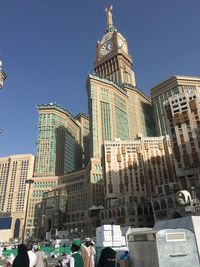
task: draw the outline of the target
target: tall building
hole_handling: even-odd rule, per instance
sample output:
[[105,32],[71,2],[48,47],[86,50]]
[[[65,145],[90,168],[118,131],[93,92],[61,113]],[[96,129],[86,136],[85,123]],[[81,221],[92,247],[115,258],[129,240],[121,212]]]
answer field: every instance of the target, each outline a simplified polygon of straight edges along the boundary
[[42,202],[43,198],[43,194],[49,191],[58,184],[58,178],[59,177],[55,176],[54,177],[50,176],[51,177],[33,177],[33,179],[34,183],[31,185],[29,199],[27,216],[25,234],[25,239],[28,238],[28,239],[33,238],[42,238],[44,233],[43,232],[42,223],[44,219],[42,216],[43,214],[43,207]]
[[[136,226],[149,225],[153,223],[152,217],[153,213],[150,203],[155,200],[163,188],[169,187],[169,183],[172,187],[176,182],[175,176],[173,170],[172,152],[169,137],[144,137],[140,136],[136,141],[125,141],[118,139],[114,141],[106,141],[104,144],[103,163],[104,169],[104,182],[105,198],[106,202],[105,209],[101,211],[101,219],[106,223],[113,223]],[[161,194],[165,194],[164,189]]]
[[45,233],[51,231],[49,230],[54,229],[61,230],[65,228],[64,224],[66,221],[66,208],[68,196],[67,193],[67,187],[65,183],[64,184],[60,184],[56,186],[55,186],[48,191],[44,193],[43,192],[42,209],[42,216],[43,220],[42,221],[43,233],[43,238],[45,238]]
[[71,233],[75,233],[77,230],[79,233],[83,232],[87,233],[88,221],[88,203],[87,184],[86,173],[85,169],[83,169],[61,177],[60,178],[59,182],[62,186],[62,184],[66,184],[67,192],[66,214],[64,225],[67,230]]
[[172,76],[172,77],[161,83],[157,85],[151,89],[152,103],[153,104],[154,116],[156,127],[156,131],[158,136],[164,135],[168,134],[167,129],[166,123],[164,115],[164,110],[163,105],[164,101],[167,101],[169,97],[178,94],[186,92],[200,92],[200,77],[180,76]]
[[191,189],[191,187],[199,188],[200,184],[200,86],[199,91],[195,90],[191,92],[186,92],[171,96],[168,100],[164,102],[164,111],[166,123],[167,131],[169,132],[172,142],[173,151],[175,167],[177,176],[180,180],[181,188],[186,189]]
[[76,120],[68,111],[61,107],[55,104],[51,103],[50,104],[38,105],[39,120],[38,125],[38,133],[37,150],[35,160],[34,177],[45,177],[62,175],[67,173],[81,168],[81,163],[82,159],[81,154],[82,152],[80,140],[80,131],[81,131],[79,123]]
[[[75,177],[78,170],[87,165],[90,154],[89,142],[90,144],[89,133],[89,122],[88,117],[84,114],[78,114],[75,118],[65,109],[53,103],[51,103],[44,105],[38,105],[39,118],[38,127],[38,135],[37,150],[34,168],[34,183],[31,187],[26,228],[26,237],[44,237],[44,230],[49,230],[49,228],[58,227],[60,228],[60,214],[56,212],[56,206],[59,206],[57,202],[59,197],[58,194],[64,190],[60,190],[60,183],[57,189],[58,178],[64,175],[74,173]],[[44,207],[47,207],[52,199],[56,200],[53,204],[53,209],[48,207],[48,211],[44,211]],[[41,221],[42,219],[43,228],[41,228]],[[53,216],[51,215],[52,211],[54,212]],[[66,190],[66,184],[64,186]]]
[[86,235],[90,235],[95,233],[95,228],[96,226],[91,215],[91,208],[95,206],[96,209],[104,203],[103,179],[102,174],[102,168],[99,160],[91,159],[86,168],[75,172],[70,173],[64,176],[60,177],[59,182],[60,185],[66,184],[67,192],[66,216],[66,220],[64,224],[65,228],[69,230],[72,234],[78,232]]
[[139,132],[145,136],[153,136],[154,132],[151,99],[136,87],[135,76],[132,70],[132,59],[129,54],[127,41],[115,28],[112,21],[112,8],[106,9],[107,17],[107,27],[104,35],[101,41],[97,43],[96,56],[96,60],[94,64],[95,73],[88,76],[87,85],[90,124],[91,140],[91,157],[97,158],[101,157],[101,146],[104,141],[114,140],[115,138],[119,138],[123,140],[134,140]]
[[0,178],[1,176],[0,183],[0,211],[5,212],[24,212],[26,204],[26,180],[32,178],[33,173],[34,157],[28,154],[27,155],[11,155],[10,157],[6,157],[0,158]]
[[125,84],[130,84],[136,87],[135,77],[134,73],[132,69],[132,58],[128,52],[128,44],[125,38],[121,34],[117,32],[116,28],[114,26],[112,16],[112,5],[110,8],[106,8],[107,24],[106,30],[104,35],[100,42],[99,40],[96,47],[96,60],[94,66],[96,75],[106,79],[111,80],[120,85]]
[[2,63],[0,60],[0,89],[3,87],[4,81],[6,78],[7,77],[5,73],[2,69]]
[[12,218],[12,228],[13,232],[11,238],[20,238],[22,234],[22,231],[24,223],[27,200],[28,186],[26,186],[26,180],[33,177],[34,156],[29,154],[22,155],[12,155],[8,157],[4,157],[0,158],[0,212],[9,213]]

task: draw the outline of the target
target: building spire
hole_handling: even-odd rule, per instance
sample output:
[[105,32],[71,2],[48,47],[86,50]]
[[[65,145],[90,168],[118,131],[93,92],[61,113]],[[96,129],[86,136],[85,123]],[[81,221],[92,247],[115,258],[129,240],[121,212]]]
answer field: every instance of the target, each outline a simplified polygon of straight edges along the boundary
[[2,66],[2,62],[0,59],[0,90],[3,86],[3,83],[6,78],[6,75],[4,71],[3,73]]
[[110,7],[105,9],[106,14],[107,18],[107,30],[114,28],[113,27],[112,12],[112,8],[113,10],[112,4]]

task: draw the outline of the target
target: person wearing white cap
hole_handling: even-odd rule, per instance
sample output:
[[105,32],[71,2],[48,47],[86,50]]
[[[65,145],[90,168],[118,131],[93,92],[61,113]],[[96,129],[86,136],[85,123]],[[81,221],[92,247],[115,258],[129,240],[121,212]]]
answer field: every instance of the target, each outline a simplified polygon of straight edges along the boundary
[[35,252],[37,259],[35,267],[48,267],[47,257],[46,256],[45,252],[44,252],[40,250],[40,246],[36,245],[35,248],[34,246]]
[[85,241],[83,246],[82,247],[81,251],[81,255],[83,259],[83,261],[84,267],[93,267],[93,265],[91,265],[91,260],[90,247],[91,239],[89,238],[85,238]]

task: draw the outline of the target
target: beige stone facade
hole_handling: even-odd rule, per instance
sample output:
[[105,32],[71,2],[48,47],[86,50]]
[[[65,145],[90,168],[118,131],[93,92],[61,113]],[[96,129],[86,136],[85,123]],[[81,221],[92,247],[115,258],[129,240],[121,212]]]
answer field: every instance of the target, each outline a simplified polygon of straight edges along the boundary
[[44,236],[45,238],[45,232],[48,232],[53,229],[62,230],[64,229],[64,223],[66,219],[66,215],[67,201],[68,197],[67,196],[67,188],[66,184],[60,184],[56,186],[55,186],[50,190],[44,193],[43,192],[42,209],[42,224]]
[[[43,213],[42,215],[44,232],[51,230],[49,229],[68,230],[72,237],[78,234],[84,235],[88,235],[95,234],[96,223],[101,223],[96,221],[98,219],[93,217],[94,211],[90,209],[95,206],[95,210],[99,210],[97,209],[104,204],[104,198],[103,181],[101,161],[97,159],[91,159],[85,169],[67,174],[58,178],[58,185],[53,187],[50,191],[44,193],[43,198]],[[66,202],[65,208],[60,212],[59,204],[59,199]],[[62,215],[62,223],[60,223],[61,219]],[[62,194],[65,197],[61,197]],[[60,218],[59,217],[59,211],[60,213]]]
[[0,213],[0,220],[5,219],[5,218],[10,219],[10,228],[8,229],[0,229],[0,242],[5,242],[12,241],[14,240],[21,241],[22,237],[23,229],[24,231],[24,225],[25,213],[24,211],[22,212],[14,212],[4,213],[6,212]]
[[200,184],[200,89],[199,92],[187,92],[172,96],[164,103],[164,107],[166,123],[172,142],[174,158],[175,167],[177,176],[180,180],[180,184],[182,189],[191,189],[191,187],[199,188]]
[[91,156],[95,158],[101,158],[101,147],[104,141],[114,140],[115,138],[119,138],[123,140],[134,140],[139,132],[145,136],[153,136],[154,134],[151,100],[144,94],[136,88],[129,86],[121,87],[113,82],[90,74],[88,80],[87,86],[88,90],[88,94],[91,134]]
[[29,198],[28,211],[26,223],[26,227],[25,238],[34,238],[36,237],[41,238],[43,233],[42,224],[42,219],[43,221],[42,214],[42,206],[43,194],[48,191],[50,191],[53,187],[57,185],[58,181],[58,177],[33,177],[33,179],[34,183],[31,185]]
[[130,84],[136,87],[135,77],[134,73],[132,69],[132,58],[129,54],[128,48],[128,44],[126,40],[116,29],[111,18],[108,14],[111,15],[111,12],[107,12],[107,27],[104,35],[100,42],[98,40],[96,47],[96,60],[94,64],[94,67],[96,75],[108,79],[106,80],[111,80],[118,84]]
[[177,94],[187,92],[200,92],[200,77],[184,76],[173,76],[168,79],[152,88],[151,90],[151,94],[154,113],[154,119],[155,119],[157,135],[159,136],[163,135],[168,134],[167,129],[164,113],[163,103],[168,100],[169,97],[174,95]]
[[173,169],[172,151],[169,137],[145,137],[139,136],[138,140],[132,141],[125,141],[118,139],[114,141],[108,141],[104,143],[104,184],[106,205],[104,211],[101,211],[101,218],[104,223],[114,223],[137,226],[152,224],[153,220],[153,211],[151,207],[158,194],[167,195],[175,193],[169,190],[160,192],[163,189],[169,187],[177,186],[176,180]]
[[64,224],[66,230],[67,230],[71,233],[79,233],[87,235],[95,233],[95,228],[96,226],[92,224],[92,220],[90,212],[90,208],[94,205],[97,207],[101,205],[104,201],[102,173],[101,161],[94,159],[90,159],[89,163],[85,169],[60,177],[59,183],[66,184],[67,192],[66,216],[66,220]]
[[101,41],[97,43],[96,50],[96,60],[94,66],[95,72],[98,76],[103,77],[109,80],[112,80],[118,84],[125,84],[123,83],[130,84],[136,86],[135,76],[132,67],[132,59],[128,52],[128,44],[125,38],[113,28],[113,31],[106,32]]
[[86,177],[86,173],[85,169],[60,177],[59,182],[61,185],[65,184],[67,189],[67,193],[66,214],[64,224],[64,229],[70,232],[71,233],[79,232],[80,233],[87,232],[88,228],[87,221],[88,215],[88,211],[87,207],[88,201],[87,186]]
[[132,58],[129,53],[128,48],[128,43],[124,37],[117,31],[113,24],[107,23],[107,29],[100,42],[97,43],[96,52],[96,59],[94,65],[95,73],[88,76],[87,85],[90,127],[91,137],[91,157],[96,158],[101,158],[101,147],[104,141],[110,141],[119,138],[123,140],[134,140],[139,133],[145,136],[154,136],[153,117],[153,111],[151,101],[152,100],[138,88],[136,86],[135,76],[132,67]]
[[19,155],[12,155],[8,157],[4,157],[0,158],[0,212],[7,213],[11,215],[12,221],[12,238],[14,237],[19,239],[21,238],[24,224],[26,206],[27,202],[28,187],[26,183],[27,180],[32,178],[33,172],[34,160],[34,156],[29,154],[23,154]]

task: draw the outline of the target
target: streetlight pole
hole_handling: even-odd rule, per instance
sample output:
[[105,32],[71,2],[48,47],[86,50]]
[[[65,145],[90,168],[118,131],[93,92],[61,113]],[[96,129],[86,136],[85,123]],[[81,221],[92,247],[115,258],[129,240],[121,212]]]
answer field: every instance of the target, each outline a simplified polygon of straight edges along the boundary
[[25,215],[23,228],[22,237],[22,244],[24,243],[25,233],[26,224],[27,218],[28,209],[29,199],[30,190],[31,184],[35,183],[33,182],[35,181],[31,179],[27,179],[26,182],[28,185],[28,192],[26,204]]

